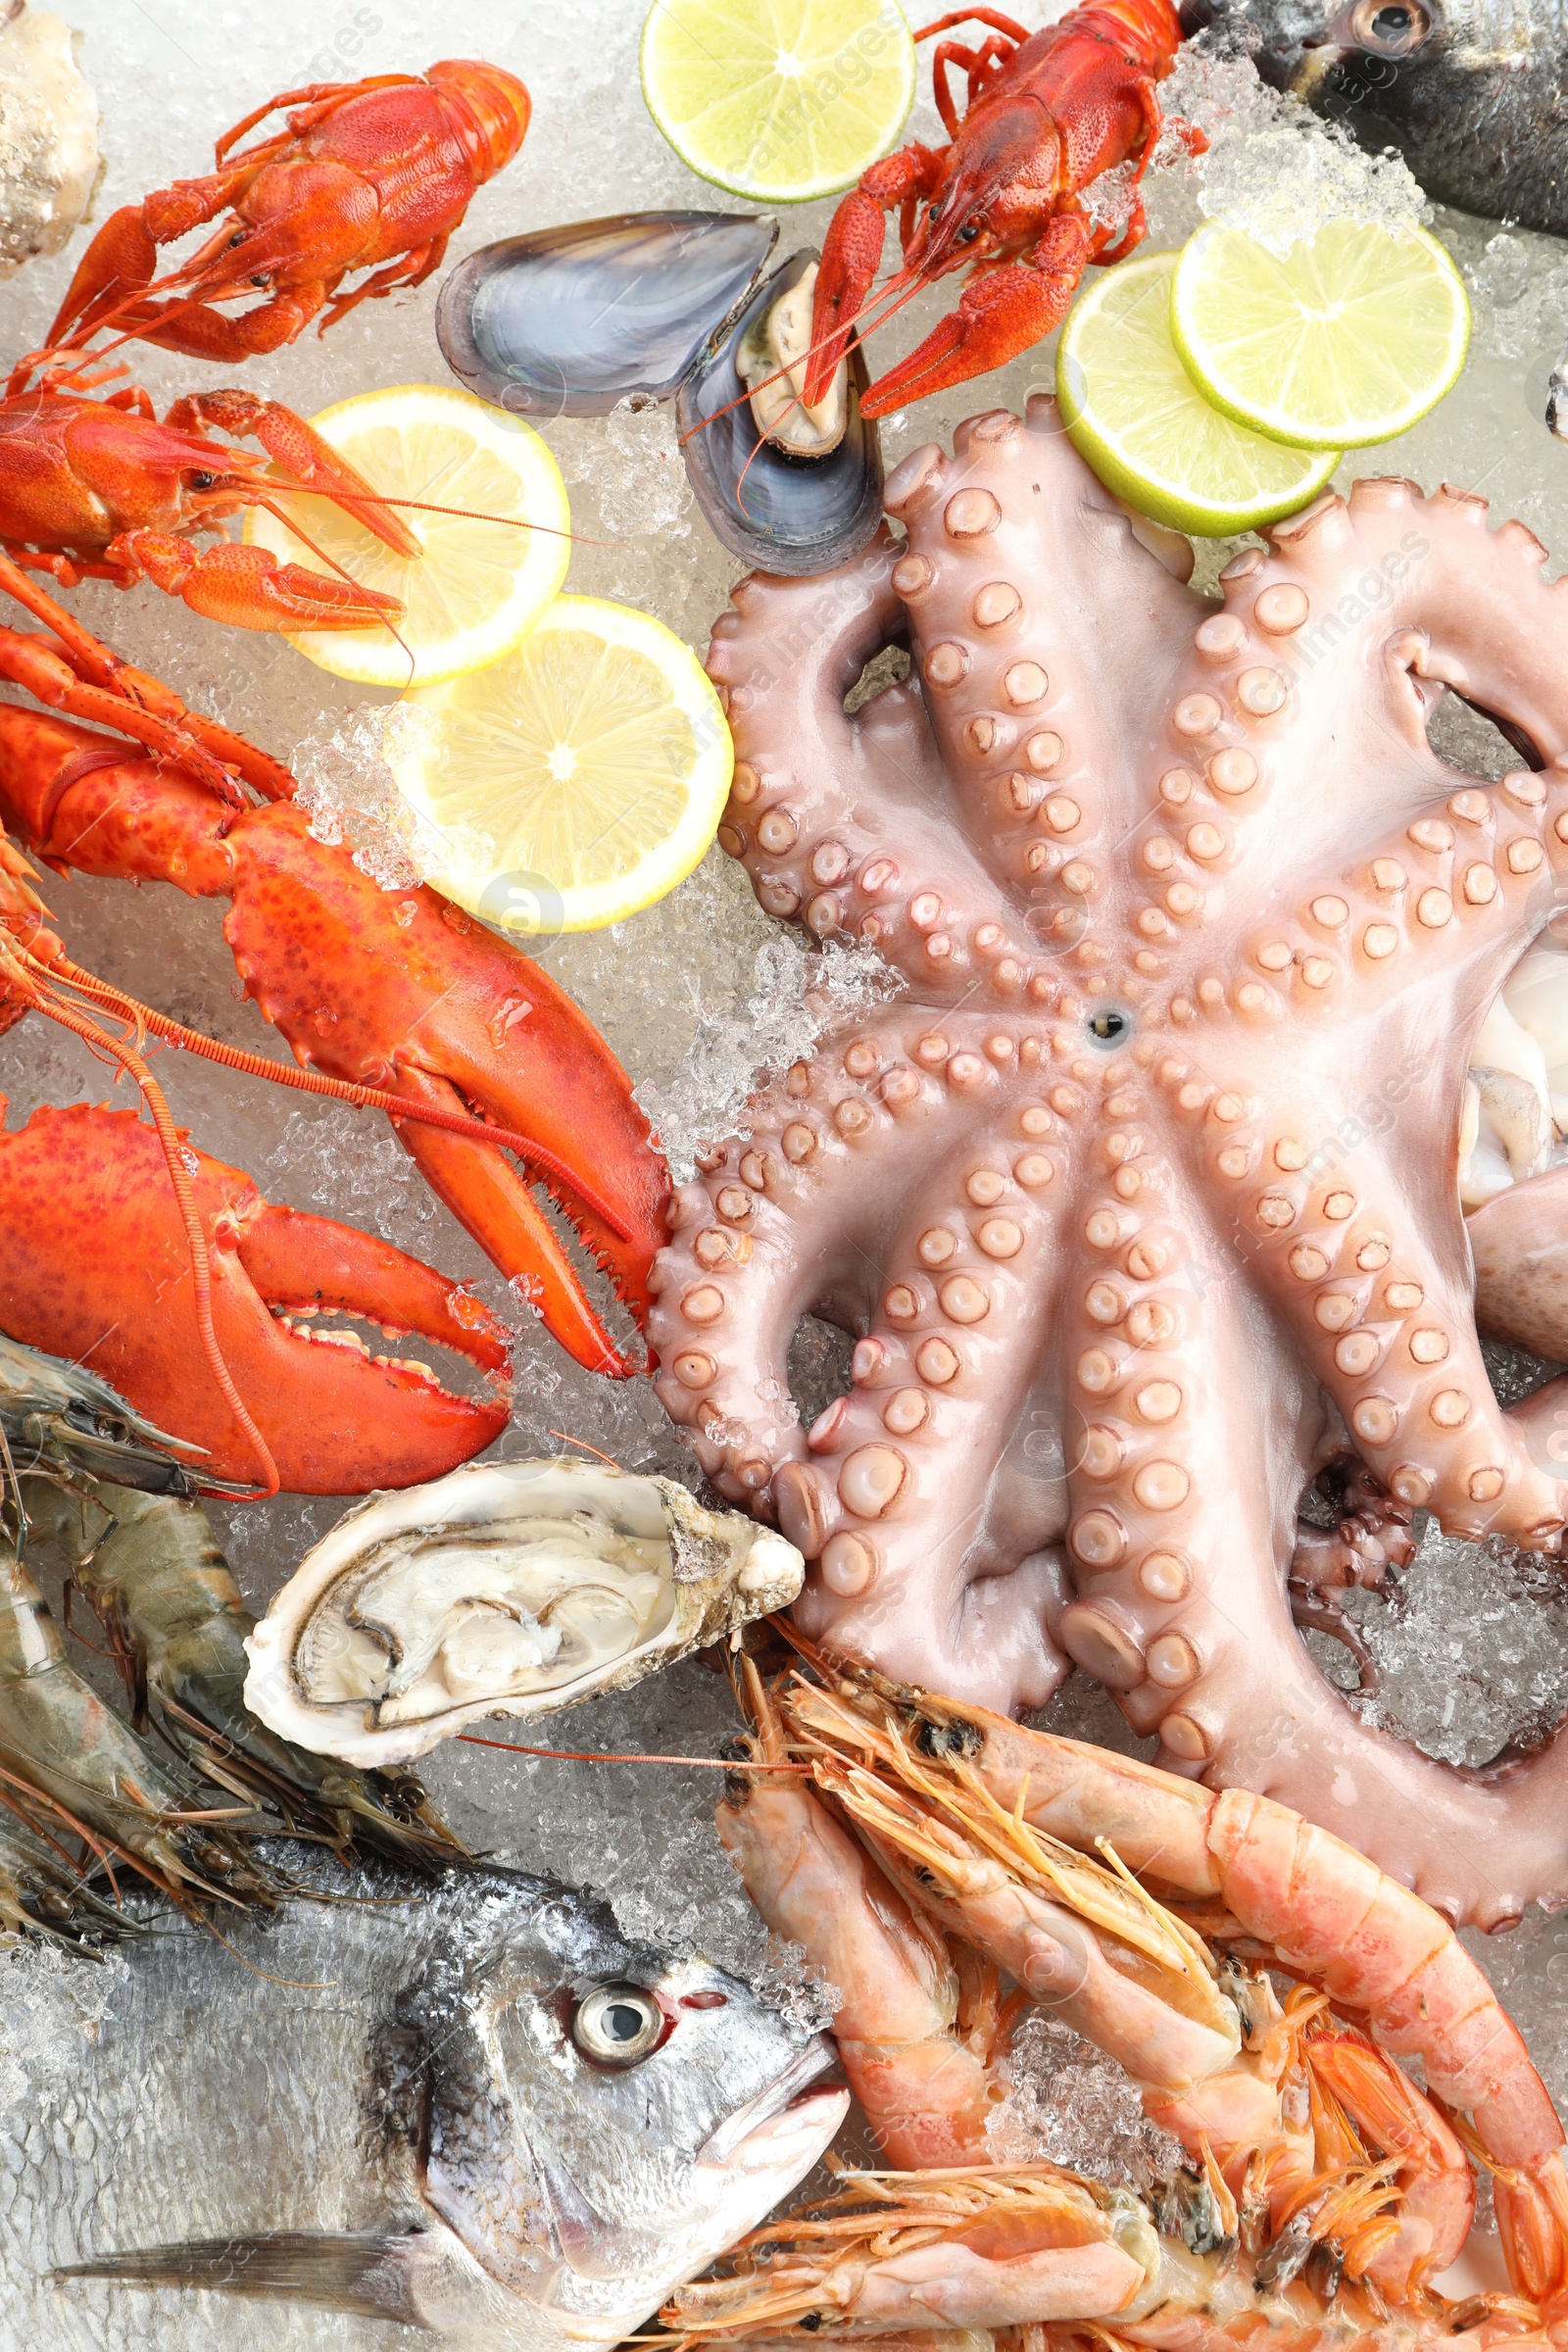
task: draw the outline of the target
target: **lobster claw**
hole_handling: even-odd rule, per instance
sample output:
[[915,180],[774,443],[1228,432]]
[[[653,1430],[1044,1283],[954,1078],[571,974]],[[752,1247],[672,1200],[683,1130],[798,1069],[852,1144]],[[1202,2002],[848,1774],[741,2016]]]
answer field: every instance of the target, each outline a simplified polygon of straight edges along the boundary
[[[178,737],[155,760],[49,711],[0,704],[0,816],[41,857],[90,873],[169,880],[191,895],[229,898],[223,930],[248,992],[302,1062],[332,1078],[403,1096],[413,1109],[478,1115],[531,1142],[520,1169],[497,1147],[408,1120],[397,1131],[424,1176],[562,1344],[585,1368],[622,1378],[638,1370],[610,1334],[531,1185],[548,1192],[639,1324],[648,1312],[647,1279],[665,1233],[668,1176],[623,1069],[591,1023],[534,961],[426,886],[386,892],[342,850],[314,839],[305,812],[285,800],[233,814],[188,760]],[[38,653],[39,640],[0,630],[0,670],[76,710],[83,695],[66,662]],[[40,660],[64,673],[64,688],[40,673]]]
[[[209,1243],[214,1332],[232,1379],[275,1459],[282,1489],[302,1494],[354,1494],[435,1479],[491,1444],[509,1417],[502,1398],[469,1399],[447,1393],[423,1363],[371,1353],[348,1331],[310,1335],[302,1318],[337,1310],[454,1348],[497,1381],[510,1369],[506,1333],[479,1302],[416,1259],[338,1222],[267,1202],[250,1178],[183,1145],[197,1210]],[[0,1327],[15,1340],[86,1366],[171,1436],[205,1449],[189,1463],[192,1480],[252,1481],[257,1458],[213,1380],[197,1330],[191,1256],[158,1135],[132,1111],[81,1105],[38,1108],[23,1129],[0,1132]]]
[[[590,1021],[537,964],[426,886],[389,896],[344,857],[321,852],[297,808],[278,806],[253,813],[226,836],[236,868],[225,933],[249,991],[304,1062],[406,1096],[412,1103],[470,1112],[529,1137],[542,1155],[520,1172],[499,1150],[411,1120],[397,1129],[420,1172],[580,1364],[615,1378],[637,1370],[612,1339],[529,1184],[547,1191],[639,1323],[646,1317],[651,1261],[664,1241],[668,1176],[632,1096],[631,1082]],[[330,1015],[319,1012],[323,974],[332,979]]]

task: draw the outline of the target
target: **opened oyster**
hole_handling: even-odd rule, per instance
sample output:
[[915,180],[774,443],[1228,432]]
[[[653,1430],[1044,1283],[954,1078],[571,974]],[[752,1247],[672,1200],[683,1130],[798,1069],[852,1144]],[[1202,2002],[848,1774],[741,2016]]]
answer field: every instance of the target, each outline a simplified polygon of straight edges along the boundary
[[736,368],[751,393],[751,408],[758,430],[777,448],[801,458],[819,458],[830,454],[844,438],[849,416],[849,364],[841,360],[821,401],[811,405],[805,400],[805,383],[818,264],[813,259],[769,305],[755,314],[736,346]]
[[876,427],[858,413],[867,370],[858,349],[843,364],[822,403],[808,411],[801,399],[818,256],[805,248],[763,280],[778,231],[769,217],[654,211],[534,231],[482,248],[451,271],[437,302],[435,332],[449,367],[469,391],[513,414],[605,416],[628,398],[662,400],[675,395],[686,468],[705,519],[727,550],[774,574],[808,574],[835,568],[866,544],[880,525],[883,473]]
[[30,259],[57,253],[87,212],[103,168],[97,142],[98,108],[93,94],[77,69],[74,56],[75,34],[54,14],[28,11],[24,0],[0,0],[0,279],[9,278]]
[[797,1597],[805,1574],[800,1553],[779,1536],[733,1512],[707,1512],[676,1483],[565,1457],[467,1466],[426,1486],[373,1496],[348,1514],[306,1557],[250,1637],[246,1704],[271,1730],[314,1751],[374,1768],[409,1761],[486,1715],[533,1718],[633,1683]]
[[688,375],[677,395],[677,419],[689,474],[710,528],[732,553],[772,572],[801,576],[835,568],[868,542],[881,522],[883,472],[876,426],[859,416],[859,397],[867,381],[863,355],[855,349],[818,410],[805,410],[787,377],[760,389],[781,364],[788,364],[803,383],[817,255],[803,248],[762,283],[733,325]]

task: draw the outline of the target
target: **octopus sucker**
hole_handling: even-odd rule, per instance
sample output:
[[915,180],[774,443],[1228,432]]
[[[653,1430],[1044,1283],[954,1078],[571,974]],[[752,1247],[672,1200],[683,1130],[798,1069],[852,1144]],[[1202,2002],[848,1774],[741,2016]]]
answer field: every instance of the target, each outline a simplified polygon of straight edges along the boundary
[[[661,1393],[721,1493],[777,1521],[814,1563],[797,1612],[808,1633],[897,1677],[1010,1712],[1041,1705],[1074,1663],[1102,1679],[1170,1769],[1273,1794],[1360,1846],[1449,1915],[1493,1925],[1568,1891],[1568,1736],[1476,1773],[1450,1769],[1364,1721],[1314,1665],[1298,1624],[1325,1622],[1328,1588],[1410,1557],[1417,1508],[1454,1534],[1558,1553],[1568,1513],[1568,1383],[1502,1410],[1489,1384],[1477,1330],[1568,1357],[1568,1168],[1557,1165],[1554,1013],[1535,1049],[1498,995],[1545,928],[1568,858],[1568,592],[1545,581],[1541,544],[1469,493],[1388,478],[1323,497],[1225,566],[1218,602],[1194,593],[1082,466],[1048,401],[994,413],[906,459],[887,483],[891,531],[831,575],[742,582],[709,655],[737,741],[725,835],[766,907],[816,932],[874,941],[907,993],[844,1026],[753,1101],[748,1136],[715,1146],[681,1204],[651,1329]],[[810,1312],[857,1337],[852,1388],[804,1431],[785,1380],[790,1337]],[[1427,723],[1448,692],[1494,719],[1526,762],[1494,783],[1446,765]],[[905,642],[911,672],[847,715],[844,697],[883,647]],[[1321,1476],[1342,1500],[1339,1532],[1299,1520],[1298,1498]],[[703,1235],[747,1235],[739,1255]]]

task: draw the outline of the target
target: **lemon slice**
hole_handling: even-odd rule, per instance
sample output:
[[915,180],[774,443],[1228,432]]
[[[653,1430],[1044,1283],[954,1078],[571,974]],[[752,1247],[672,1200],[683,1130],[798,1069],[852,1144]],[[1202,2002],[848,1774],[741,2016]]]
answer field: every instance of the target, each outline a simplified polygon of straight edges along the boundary
[[[357,683],[397,688],[410,684],[409,648],[416,683],[450,678],[501,658],[525,634],[562,586],[569,554],[569,508],[562,476],[546,444],[530,427],[457,388],[409,385],[354,396],[311,419],[318,431],[384,494],[466,511],[465,514],[396,510],[422,547],[419,560],[401,559],[347,514],[318,495],[280,495],[279,504],[321,552],[358,582],[398,598],[405,606],[401,645],[388,628],[292,633],[288,641],[325,671]],[[247,510],[244,540],[313,571],[331,569],[280,520],[265,510]]]
[[1172,291],[1172,332],[1182,361],[1204,395],[1227,415],[1277,440],[1315,449],[1344,449],[1387,440],[1408,428],[1443,397],[1461,372],[1470,327],[1469,306],[1459,272],[1439,240],[1414,224],[1399,231],[1337,217],[1280,257],[1220,216],[1200,229],[1182,252]]
[[734,193],[757,201],[801,202],[844,190],[896,142],[912,107],[916,83],[915,44],[898,0],[656,0],[645,23],[641,46],[642,89],[653,120],[683,161],[698,174]]
[[564,595],[552,604],[526,638],[502,662],[445,683],[417,689],[389,714],[385,754],[415,825],[421,863],[438,889],[486,921],[524,937],[593,929],[618,920],[662,899],[697,865],[713,838],[729,790],[733,760],[728,727],[713,689],[689,648],[650,614],[598,599]]
[[1260,526],[1307,504],[1333,473],[1338,457],[1289,449],[1230,421],[1200,396],[1178,359],[1170,334],[1170,291],[1178,257],[1166,253],[1124,263],[1104,274],[1077,300],[1058,345],[1056,370],[1059,406],[1068,436],[1107,488],[1151,518],[1199,536],[1222,536]]

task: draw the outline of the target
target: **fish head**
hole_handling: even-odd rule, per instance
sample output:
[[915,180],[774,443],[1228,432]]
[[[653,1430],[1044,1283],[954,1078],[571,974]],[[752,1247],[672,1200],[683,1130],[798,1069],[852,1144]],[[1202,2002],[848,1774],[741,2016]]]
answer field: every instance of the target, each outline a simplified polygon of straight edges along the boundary
[[400,2030],[416,2038],[403,2077],[418,2090],[415,2129],[421,2198],[494,2281],[568,2340],[612,2343],[654,2311],[666,2294],[758,2224],[817,2161],[843,2119],[849,2093],[819,2082],[836,2062],[828,2039],[791,2027],[741,1980],[698,1957],[680,1957],[625,1936],[606,1905],[542,1880],[537,1901],[497,1919],[498,1933],[468,1940],[465,1954],[426,1976],[399,2001]]
[[1419,53],[1444,45],[1446,30],[1440,0],[1350,0],[1350,5],[1338,5],[1335,0],[1179,0],[1178,12],[1185,37],[1217,25],[1250,56],[1262,79],[1310,103],[1327,75],[1361,74],[1373,90]]

